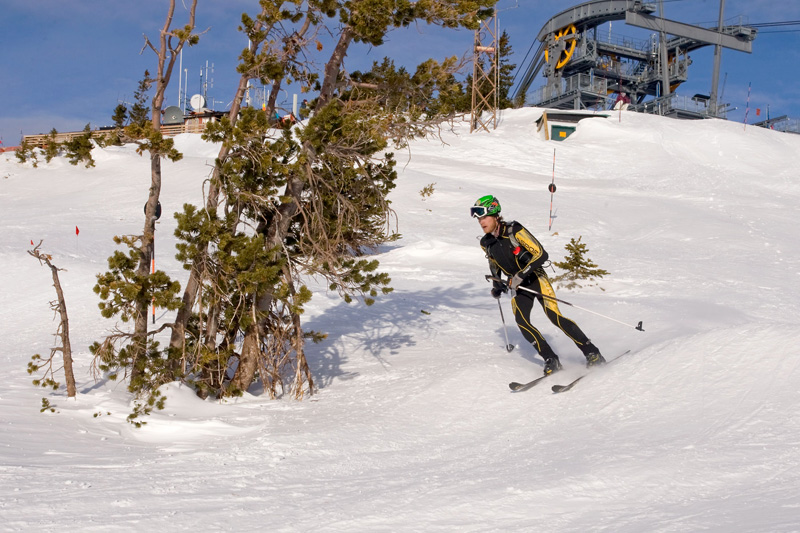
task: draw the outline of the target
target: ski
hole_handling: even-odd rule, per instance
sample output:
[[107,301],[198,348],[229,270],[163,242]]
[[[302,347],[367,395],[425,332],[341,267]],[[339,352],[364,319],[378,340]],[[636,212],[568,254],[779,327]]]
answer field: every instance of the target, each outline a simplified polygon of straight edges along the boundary
[[[573,388],[576,384],[589,374],[589,372],[587,372],[566,385],[552,385],[551,390],[555,393],[560,393],[568,391]],[[627,350],[619,355],[607,361],[605,366],[607,366],[625,355],[629,354],[632,350]]]
[[513,382],[509,383],[509,388],[514,392],[522,392],[528,390],[536,385],[548,376],[542,376],[532,381],[527,383],[523,383]]

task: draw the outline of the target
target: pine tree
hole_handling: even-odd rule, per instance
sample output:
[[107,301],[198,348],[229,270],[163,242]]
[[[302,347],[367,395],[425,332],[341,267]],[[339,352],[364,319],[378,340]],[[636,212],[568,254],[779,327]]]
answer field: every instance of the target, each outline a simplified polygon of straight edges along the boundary
[[[553,281],[567,289],[580,288],[583,286],[578,282],[584,280],[591,282],[607,275],[608,271],[601,269],[585,255],[589,252],[586,244],[581,242],[582,236],[579,236],[577,242],[573,237],[565,247],[568,253],[564,260],[560,262],[553,262],[554,266],[566,272],[554,277]],[[587,286],[594,285],[591,283]]]
[[[151,121],[142,124],[133,120],[125,133],[138,140],[140,153],[150,152],[152,180],[143,235],[115,239],[129,248],[128,254],[119,251],[109,258],[109,271],[97,277],[103,315],[135,323],[132,331],[109,336],[92,346],[99,367],[113,376],[130,376],[129,388],[138,398],[131,421],[164,404],[157,387],[172,379],[193,383],[199,395],[231,396],[245,391],[258,379],[271,398],[288,392],[298,398],[315,390],[303,343],[323,339],[325,334],[304,329],[301,316],[313,293],[302,281],[307,275],[322,279],[347,302],[360,300],[369,306],[379,295],[391,292],[390,279],[371,255],[377,247],[395,237],[390,224],[394,215],[387,197],[398,179],[393,150],[405,147],[411,138],[437,133],[442,121],[453,115],[446,105],[431,106],[437,95],[453,93],[457,59],[426,60],[413,71],[395,67],[391,59],[377,62],[369,72],[348,74],[342,63],[352,45],[380,46],[389,30],[419,22],[475,29],[480,19],[491,15],[494,0],[442,0],[412,3],[389,0],[312,0],[304,2],[261,0],[258,16],[243,15],[241,28],[249,43],[237,68],[241,76],[228,116],[207,126],[203,138],[221,145],[208,185],[205,206],[185,205],[177,217],[178,256],[190,274],[181,301],[177,298],[179,287],[162,272],[147,273],[154,228],[153,212],[160,192],[160,158],[180,159],[170,140],[160,136],[159,115],[170,68],[157,74]],[[312,116],[301,127],[276,127],[272,120],[282,86],[297,83],[303,92],[316,91]],[[153,299],[158,307],[179,310],[173,323],[162,325],[172,329],[169,348],[161,349],[147,329],[146,308]],[[254,78],[271,85],[266,111],[240,107],[248,81]],[[309,59],[308,48],[323,49],[315,37],[323,32],[334,35],[335,42],[322,69]],[[191,27],[170,32],[192,43]]]
[[[187,205],[178,217],[179,256],[191,273],[173,335],[170,349],[188,363],[200,394],[240,394],[257,378],[272,397],[288,391],[298,398],[315,389],[303,349],[305,339],[319,340],[324,334],[304,331],[300,317],[312,294],[301,280],[308,275],[321,277],[348,302],[360,299],[369,306],[379,294],[391,291],[389,277],[368,254],[394,236],[388,229],[392,212],[386,198],[397,177],[392,150],[416,136],[432,133],[453,110],[445,105],[431,105],[438,95],[453,92],[456,58],[424,61],[411,73],[388,58],[374,63],[370,71],[347,74],[342,62],[352,44],[380,45],[389,30],[419,21],[475,29],[477,18],[492,14],[475,2],[462,0],[397,5],[391,0],[360,0],[298,3],[295,11],[273,9],[279,2],[262,2],[262,12],[254,18],[243,16],[243,27],[251,46],[242,53],[240,90],[228,117],[206,128],[205,138],[222,144],[205,208]],[[275,99],[268,101],[265,110],[237,109],[248,77],[272,83],[270,94],[277,95],[282,84],[292,82],[320,93],[312,103],[314,113],[301,129],[273,129],[268,119],[275,111]],[[312,36],[322,31],[334,33],[336,42],[322,71],[301,60],[306,46],[321,47]],[[199,299],[200,312],[191,311]],[[183,326],[184,336],[176,336]]]
[[499,109],[505,109],[514,107],[514,102],[509,98],[509,94],[513,81],[513,73],[516,68],[516,64],[511,64],[509,58],[513,53],[508,33],[504,30],[501,35],[498,44],[499,52],[498,103]]
[[126,122],[128,118],[128,113],[127,106],[123,103],[119,103],[115,108],[112,116],[112,120],[115,128],[120,129],[126,126]]
[[45,161],[49,163],[52,159],[58,156],[61,150],[62,144],[56,141],[56,136],[58,135],[58,131],[54,128],[53,128],[48,135],[46,139],[44,151]]
[[107,140],[107,145],[121,145],[124,137],[124,127],[126,126],[126,122],[128,118],[128,111],[127,106],[123,103],[119,103],[115,108],[112,117],[114,128],[113,132],[108,135]]
[[63,146],[65,150],[65,154],[71,164],[76,165],[81,162],[85,162],[85,168],[94,167],[95,163],[91,153],[94,146],[92,139],[92,131],[89,123],[84,129],[82,134],[64,142]]
[[19,147],[15,152],[15,156],[20,163],[31,161],[33,167],[38,169],[38,148],[30,145],[24,138]]
[[[153,84],[154,80],[150,78],[149,70],[145,70],[143,77],[139,82],[137,88],[134,92],[134,102],[129,112],[130,124],[133,125],[143,126],[150,121],[150,108],[147,103],[148,98],[148,94]],[[119,114],[119,105],[115,111],[115,116]],[[124,107],[124,104],[119,104]]]

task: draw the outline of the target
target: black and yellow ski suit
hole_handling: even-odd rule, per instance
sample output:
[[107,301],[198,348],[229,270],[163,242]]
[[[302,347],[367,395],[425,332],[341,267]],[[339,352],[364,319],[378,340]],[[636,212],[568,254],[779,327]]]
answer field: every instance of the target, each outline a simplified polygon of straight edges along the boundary
[[[518,274],[523,280],[519,287],[524,287],[547,296],[555,297],[555,292],[543,268],[543,264],[548,260],[548,254],[536,238],[518,222],[505,222],[499,219],[499,235],[485,234],[480,243],[486,254],[493,277],[501,278],[501,272],[510,278]],[[534,300],[538,300],[549,320],[566,334],[581,350],[585,356],[591,345],[587,337],[575,323],[562,315],[555,300],[539,296],[523,290],[518,290],[512,301],[512,307],[517,324],[524,338],[532,343],[542,357],[546,360],[557,356],[541,334],[532,324],[530,319]],[[507,286],[495,280],[494,285],[495,290],[504,290]]]

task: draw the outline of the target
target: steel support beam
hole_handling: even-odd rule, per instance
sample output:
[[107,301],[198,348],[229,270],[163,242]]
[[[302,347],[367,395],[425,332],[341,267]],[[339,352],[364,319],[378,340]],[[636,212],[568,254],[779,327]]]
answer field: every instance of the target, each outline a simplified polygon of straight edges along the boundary
[[655,9],[653,5],[642,0],[592,0],[569,8],[551,18],[542,28],[536,37],[540,42],[544,42],[547,36],[573,23],[580,30],[586,27],[595,27],[605,22],[623,19],[626,12],[630,10],[641,12],[653,12]]
[[[712,85],[711,89],[709,115],[716,117],[718,114],[718,91],[719,73],[721,61],[721,54],[722,50],[720,45],[715,45],[713,70],[712,75]],[[724,20],[724,10],[725,0],[720,0],[719,18],[717,28],[722,28]]]
[[676,36],[688,38],[713,45],[717,45],[743,52],[752,53],[752,41],[742,41],[735,37],[714,30],[710,30],[670,20],[628,11],[625,18],[627,24],[648,29],[654,31],[662,31]]

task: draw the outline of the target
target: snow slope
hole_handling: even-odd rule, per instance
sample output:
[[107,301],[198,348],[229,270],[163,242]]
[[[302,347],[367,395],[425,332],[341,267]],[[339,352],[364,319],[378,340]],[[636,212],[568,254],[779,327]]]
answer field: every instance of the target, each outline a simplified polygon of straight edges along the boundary
[[[112,235],[140,232],[149,179],[148,163],[129,146],[94,151],[97,168],[72,167],[62,158],[34,169],[0,153],[0,268],[2,343],[0,359],[0,531],[114,530],[407,531],[800,531],[800,408],[797,334],[800,327],[800,245],[796,236],[800,198],[800,137],[721,121],[687,122],[629,113],[584,121],[566,142],[542,141],[533,124],[542,110],[506,111],[496,132],[470,134],[464,123],[438,140],[417,141],[401,159],[401,177],[392,198],[402,239],[379,251],[382,265],[392,275],[395,291],[371,307],[344,303],[320,288],[308,310],[305,327],[330,333],[327,342],[307,347],[320,393],[305,401],[269,400],[256,391],[224,404],[201,400],[180,384],[169,385],[167,406],[139,430],[124,422],[132,403],[124,385],[92,377],[87,346],[115,325],[100,317],[92,287],[113,249]],[[468,206],[488,192],[500,198],[506,218],[520,220],[542,241],[553,259],[560,259],[571,237],[583,236],[592,259],[611,274],[596,287],[559,292],[559,297],[634,325],[642,319],[645,333],[569,307],[564,307],[608,357],[631,348],[633,353],[560,396],[543,385],[521,394],[510,393],[506,383],[539,377],[542,363],[513,327],[509,299],[502,301],[515,351],[507,354],[497,304],[489,295],[478,223],[468,217]],[[63,271],[79,391],[78,399],[33,387],[25,367],[31,355],[49,353],[56,325],[47,303],[54,298],[49,271],[25,253],[39,239]],[[162,203],[166,215],[202,198],[202,182],[209,174],[217,148],[189,134],[176,139],[185,159],[165,164]],[[582,372],[580,351],[537,312],[533,317],[568,369],[548,382],[563,383]],[[186,276],[174,259],[173,218],[163,216],[157,233],[157,265],[183,282]],[[547,231],[554,152],[556,185],[554,227]],[[55,405],[58,413],[39,414],[42,396]],[[432,183],[435,193],[424,199],[419,191]]]

